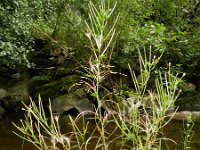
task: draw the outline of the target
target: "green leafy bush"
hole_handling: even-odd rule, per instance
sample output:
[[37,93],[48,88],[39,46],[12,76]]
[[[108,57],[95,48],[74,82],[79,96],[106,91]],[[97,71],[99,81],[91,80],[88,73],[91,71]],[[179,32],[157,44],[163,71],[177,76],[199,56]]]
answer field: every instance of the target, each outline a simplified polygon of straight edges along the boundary
[[32,47],[33,43],[33,39],[31,35],[30,25],[26,24],[29,17],[27,13],[24,9],[24,3],[21,1],[1,1],[0,4],[0,15],[1,19],[0,24],[0,50],[1,64],[9,66],[15,66],[16,64],[20,64],[25,65],[29,67],[31,67],[32,64],[29,62],[28,55],[33,49]]

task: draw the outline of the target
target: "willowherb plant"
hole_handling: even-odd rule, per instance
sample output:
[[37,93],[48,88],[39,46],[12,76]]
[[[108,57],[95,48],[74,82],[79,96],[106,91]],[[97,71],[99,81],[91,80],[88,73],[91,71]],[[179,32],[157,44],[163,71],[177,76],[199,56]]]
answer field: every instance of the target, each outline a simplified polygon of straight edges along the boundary
[[110,71],[111,66],[107,62],[106,64],[106,60],[108,60],[108,52],[112,43],[114,35],[115,35],[115,29],[119,14],[112,22],[112,24],[109,22],[113,16],[114,11],[116,7],[116,2],[112,9],[110,6],[111,1],[109,0],[102,0],[100,1],[100,5],[98,8],[91,2],[89,2],[89,20],[86,24],[87,28],[86,36],[87,36],[90,42],[90,48],[92,52],[92,54],[89,60],[88,66],[83,68],[85,71],[84,75],[82,78],[81,83],[87,86],[92,96],[96,98],[98,105],[98,110],[102,105],[101,99],[99,96],[99,89],[101,86],[102,81],[105,79],[108,74],[112,73],[111,69]]
[[[30,106],[25,105],[26,119],[22,123],[22,127],[15,125],[22,135],[15,133],[20,137],[34,144],[37,148],[42,150],[53,149],[59,149],[60,147],[65,150],[78,149],[87,149],[89,144],[93,139],[97,139],[94,150],[99,148],[107,150],[111,142],[109,142],[109,136],[105,130],[109,122],[108,120],[107,113],[104,117],[101,112],[102,100],[99,96],[99,89],[104,78],[111,72],[110,70],[111,66],[106,63],[108,52],[112,43],[113,38],[115,34],[115,28],[119,14],[116,18],[111,25],[109,22],[113,16],[116,5],[116,3],[112,9],[110,5],[111,1],[109,0],[101,0],[99,7],[94,6],[93,2],[89,2],[89,22],[86,22],[87,30],[86,35],[89,39],[92,52],[89,62],[87,67],[83,67],[84,71],[82,72],[84,76],[81,79],[80,83],[86,85],[91,93],[91,95],[95,97],[97,101],[98,105],[95,112],[93,112],[95,117],[94,118],[96,126],[87,138],[86,137],[88,130],[88,124],[84,122],[83,128],[79,128],[75,121],[79,119],[75,119],[70,118],[70,122],[72,127],[72,132],[68,135],[61,133],[59,123],[59,116],[53,116],[50,105],[50,115],[48,119],[45,114],[42,104],[41,99],[39,99],[39,107],[32,101]],[[97,137],[93,136],[96,130],[100,136]],[[83,114],[80,114],[77,118],[83,117]],[[44,135],[42,131],[46,132]]]
[[[148,58],[145,50],[144,54],[144,58],[139,50],[140,75],[140,78],[138,79],[135,74],[129,66],[135,89],[135,97],[131,99],[127,99],[126,103],[129,103],[122,108],[118,106],[118,118],[114,117],[117,125],[122,133],[122,139],[123,143],[122,148],[128,144],[132,146],[132,149],[141,149],[145,150],[156,149],[161,149],[162,140],[167,140],[162,137],[162,130],[165,125],[172,119],[167,117],[167,113],[170,108],[174,106],[174,102],[175,102],[178,96],[180,91],[177,91],[177,85],[181,82],[184,75],[180,78],[172,73],[171,69],[171,65],[169,65],[169,69],[164,75],[159,72],[157,77],[155,79],[155,86],[156,86],[155,90],[147,90],[147,84],[150,78],[151,74],[161,57],[162,56],[156,57],[151,58],[151,48],[150,46],[149,56]],[[123,110],[126,109],[126,111]]]
[[140,94],[141,96],[145,96],[144,95],[147,89],[146,88],[152,72],[155,68],[161,57],[162,57],[163,53],[158,57],[157,57],[154,55],[152,59],[152,47],[150,44],[149,51],[149,57],[148,55],[145,48],[144,49],[144,56],[142,56],[142,54],[139,49],[138,52],[139,59],[140,73],[140,79],[137,78],[135,73],[131,68],[129,64],[129,68],[134,85],[136,92]]
[[[69,134],[62,134],[59,123],[59,117],[52,115],[51,104],[49,108],[50,112],[50,117],[46,117],[40,98],[38,108],[32,100],[29,106],[25,105],[26,117],[22,122],[22,127],[15,125],[16,127],[22,134],[15,133],[23,139],[33,143],[39,150],[60,149],[68,150],[77,149],[89,149],[92,142],[95,141],[94,148],[92,149],[99,149],[108,150],[114,141],[119,149],[148,150],[155,149],[162,149],[161,142],[166,139],[162,138],[162,128],[169,122],[171,118],[167,118],[167,112],[174,104],[179,94],[177,90],[177,86],[182,80],[178,76],[178,74],[174,76],[171,70],[171,65],[169,65],[169,70],[164,75],[159,72],[158,76],[155,79],[155,89],[151,91],[147,90],[147,85],[150,79],[151,73],[154,70],[162,55],[158,57],[152,57],[151,52],[151,45],[149,51],[149,57],[147,54],[145,49],[144,53],[144,57],[139,50],[140,78],[139,80],[129,66],[135,90],[135,98],[125,100],[120,104],[113,102],[113,105],[116,105],[118,109],[113,113],[106,110],[104,115],[101,110],[101,108],[104,104],[104,99],[100,97],[100,89],[104,80],[108,74],[112,73],[108,60],[108,53],[112,44],[115,33],[115,29],[119,15],[117,15],[113,22],[114,11],[116,7],[116,2],[112,9],[110,5],[111,0],[100,0],[100,4],[98,8],[91,2],[89,2],[89,20],[86,24],[87,28],[86,36],[89,38],[92,54],[88,62],[88,66],[84,66],[82,73],[83,75],[80,81],[81,84],[87,86],[92,96],[97,100],[97,107],[93,113],[94,117],[92,118],[95,123],[95,127],[90,132],[88,122],[84,120],[84,113],[79,114],[74,120],[71,116],[70,119],[72,130]],[[111,123],[118,127],[110,134],[107,132],[107,128]],[[112,140],[111,135],[115,132],[120,130],[120,134]],[[83,119],[82,127],[77,126],[77,120],[79,120]],[[112,113],[114,120],[110,119],[110,113]],[[188,141],[190,141],[190,139],[184,139]],[[110,22],[112,19],[112,25]]]
[[195,124],[194,122],[194,118],[192,118],[192,114],[189,114],[186,119],[187,120],[182,123],[184,123],[183,128],[183,139],[182,144],[183,142],[183,148],[181,149],[185,150],[189,150],[192,149],[191,145],[189,144],[191,144],[194,133],[194,130],[193,129]]
[[86,22],[87,30],[86,35],[88,38],[90,42],[90,48],[92,52],[92,54],[90,58],[88,67],[84,67],[84,69],[86,73],[84,77],[82,77],[81,83],[82,83],[88,87],[91,94],[96,100],[97,102],[97,106],[95,114],[96,127],[100,135],[99,141],[96,147],[101,147],[104,149],[108,149],[109,145],[108,138],[107,139],[105,128],[107,124],[107,119],[103,115],[101,109],[104,103],[102,98],[100,97],[99,92],[100,88],[102,87],[102,83],[105,79],[108,74],[112,73],[111,68],[111,67],[107,61],[108,59],[108,52],[111,46],[116,31],[115,29],[118,19],[119,14],[117,16],[112,23],[108,23],[113,19],[113,14],[116,7],[116,2],[112,9],[110,5],[111,1],[109,0],[100,0],[100,4],[98,8],[94,6],[93,2],[89,2],[89,22]]
[[50,116],[48,118],[46,115],[40,96],[39,97],[39,106],[36,105],[34,101],[31,100],[31,101],[30,105],[25,105],[24,103],[24,109],[26,112],[25,119],[21,122],[21,126],[14,124],[16,128],[20,131],[21,134],[15,132],[16,135],[25,140],[31,143],[37,148],[40,150],[58,149],[56,145],[60,145],[62,146],[64,150],[70,150],[71,144],[71,139],[64,134],[62,134],[60,129],[59,122],[59,116],[53,116],[51,105],[49,107],[50,112]]

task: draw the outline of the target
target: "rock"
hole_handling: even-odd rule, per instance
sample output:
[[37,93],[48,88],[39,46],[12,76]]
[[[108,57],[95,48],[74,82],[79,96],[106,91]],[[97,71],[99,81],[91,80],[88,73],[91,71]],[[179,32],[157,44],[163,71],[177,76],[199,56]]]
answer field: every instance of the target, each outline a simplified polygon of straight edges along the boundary
[[79,89],[74,92],[60,96],[56,98],[52,101],[52,109],[53,113],[58,113],[60,114],[69,110],[73,108],[75,108],[80,112],[87,111],[91,111],[92,109],[92,105],[88,99],[86,97],[87,94],[85,90],[83,89]]
[[0,117],[5,113],[5,109],[1,106],[0,107]]
[[191,117],[192,118],[194,122],[200,122],[200,111],[178,111],[174,113],[173,112],[168,114],[168,117],[172,117],[172,119],[177,120],[183,121],[186,120]]
[[28,85],[27,81],[24,81],[20,82],[9,88],[8,91],[7,95],[3,98],[3,104],[5,108],[5,109],[9,110],[16,109],[22,106],[21,102],[26,103],[24,104],[28,104],[29,102],[29,94]]
[[139,100],[138,102],[135,97],[130,97],[125,100],[122,100],[122,109],[125,114],[130,114],[132,112],[136,109],[137,109],[142,106],[142,104]]
[[188,111],[200,111],[200,102],[199,101],[195,101],[192,103],[193,102],[183,104],[178,107],[179,112],[180,111],[185,111],[183,110]]
[[192,111],[200,111],[200,92],[196,91],[188,91],[190,92],[182,93],[180,96],[176,101],[175,104],[178,108],[179,111],[185,111],[183,110]]
[[196,87],[193,83],[188,82],[184,82],[178,86],[181,86],[179,88],[184,92],[195,91]]
[[54,99],[58,96],[68,92],[69,88],[79,80],[79,76],[75,75],[70,75],[68,76],[67,76],[58,80],[48,83],[36,88],[35,90],[34,99],[38,99],[38,97],[39,93],[41,97],[43,102],[48,102],[49,98]]
[[2,88],[0,88],[0,100],[1,100],[8,95],[8,91]]
[[89,111],[93,111],[93,107],[91,103],[87,98],[84,98],[79,101],[78,102],[75,106],[74,104],[74,108],[76,108],[80,113],[84,111],[88,112]]

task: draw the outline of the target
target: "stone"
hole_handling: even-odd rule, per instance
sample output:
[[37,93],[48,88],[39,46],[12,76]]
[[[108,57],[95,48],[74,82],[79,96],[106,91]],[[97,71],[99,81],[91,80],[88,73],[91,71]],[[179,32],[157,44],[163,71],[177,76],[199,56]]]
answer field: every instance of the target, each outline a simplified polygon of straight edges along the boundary
[[5,113],[5,109],[1,106],[0,107],[0,117]]
[[21,101],[22,102],[26,104],[30,103],[29,102],[29,94],[28,85],[27,81],[22,81],[18,83],[17,83],[11,87],[9,89],[8,87],[8,92],[5,97],[4,95],[3,102],[3,104],[5,108],[5,109],[9,110],[13,110],[18,108],[22,106],[22,105]]
[[65,94],[56,98],[52,101],[52,112],[54,113],[58,113],[60,114],[69,110],[73,108],[76,108],[80,113],[84,111],[91,111],[92,109],[92,105],[88,99],[86,98],[87,96],[87,94],[85,90],[83,89],[79,89],[74,92]]
[[185,82],[180,85],[180,89],[184,92],[195,91],[196,87],[193,83],[187,82]]
[[84,98],[82,99],[75,104],[77,105],[74,105],[74,109],[75,107],[80,113],[85,111],[86,113],[90,111],[93,111],[93,107],[91,103],[87,98]]
[[185,121],[190,118],[192,118],[194,122],[200,122],[200,111],[176,111],[178,112],[173,112],[168,114],[168,117],[172,117],[172,119],[177,120],[184,121],[185,119]]
[[8,91],[2,88],[0,88],[0,100],[1,100],[8,95]]
[[54,99],[60,95],[63,95],[63,93],[67,93],[70,87],[77,82],[78,82],[79,78],[79,76],[75,75],[71,75],[64,77],[60,79],[43,85],[36,88],[34,94],[33,99],[37,100],[38,99],[38,95],[40,95],[42,99],[43,102],[48,102],[49,98]]
[[200,111],[200,105],[199,101],[195,101],[192,103],[193,102],[183,104],[178,107],[179,112],[180,111],[185,111],[183,110],[188,111]]

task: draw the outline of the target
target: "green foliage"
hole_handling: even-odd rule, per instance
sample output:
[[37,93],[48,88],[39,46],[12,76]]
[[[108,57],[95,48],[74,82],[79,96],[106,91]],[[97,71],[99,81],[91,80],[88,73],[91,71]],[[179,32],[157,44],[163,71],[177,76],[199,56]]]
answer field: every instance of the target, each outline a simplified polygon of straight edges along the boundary
[[41,75],[35,76],[31,79],[34,81],[50,81],[50,77],[48,75],[42,74]]
[[166,52],[159,64],[163,66],[170,62],[174,65],[177,65],[177,70],[181,71],[186,72],[191,76],[198,76],[199,72],[198,70],[199,66],[199,40],[197,40],[199,35],[199,24],[200,2],[196,1],[182,0],[184,1],[171,0],[161,1],[157,0],[141,1],[136,1],[124,0],[126,5],[121,5],[122,15],[120,19],[119,27],[120,31],[116,49],[117,47],[116,55],[112,60],[120,66],[124,68],[126,63],[130,63],[131,67],[137,68],[137,64],[132,64],[132,61],[137,59],[137,49],[143,49],[143,47],[150,44],[153,48],[153,54],[158,55],[164,51]]
[[[34,8],[31,13],[33,14],[34,21],[32,25],[34,28],[34,36],[37,38],[49,39],[50,40],[56,45],[59,47],[59,45],[67,50],[72,50],[76,49],[83,47],[83,39],[85,38],[81,37],[84,35],[82,28],[83,30],[83,21],[81,12],[80,11],[82,5],[83,7],[85,3],[84,1],[81,5],[76,2],[78,1],[70,0],[63,0],[59,1],[55,0],[40,0],[40,3],[32,1],[29,7]],[[77,4],[79,5],[77,7],[76,4]]]
[[84,42],[84,33],[83,26],[84,22],[82,20],[83,16],[80,9],[86,5],[86,2],[81,3],[77,6],[75,5],[79,2],[72,0],[64,0],[60,1],[54,0],[24,1],[22,0],[16,1],[4,1],[4,0],[0,2],[0,14],[1,18],[0,25],[0,36],[1,34],[0,43],[0,56],[2,61],[0,65],[6,65],[4,66],[14,67],[19,64],[29,67],[32,67],[33,65],[30,61],[31,53],[36,49],[38,50],[39,47],[35,47],[34,41],[38,40],[43,41],[49,41],[56,45],[56,48],[60,48],[66,52],[82,50],[85,47]]
[[24,8],[24,3],[21,1],[1,1],[0,4],[0,15],[1,19],[0,24],[0,52],[1,64],[9,66],[14,66],[17,64],[27,65],[27,67],[31,67],[32,64],[29,62],[28,58],[28,54],[33,50],[31,45],[33,45],[33,40],[31,36],[30,30],[30,26],[26,24],[29,16]]
[[[200,17],[200,2],[198,1],[182,0],[184,1],[170,0],[163,1],[155,0],[150,0],[146,1],[138,0],[117,0],[119,1],[110,0],[107,5],[112,5],[117,2],[116,10],[121,14],[117,26],[116,24],[118,38],[114,39],[116,46],[112,60],[123,68],[127,68],[127,63],[129,63],[132,67],[137,68],[136,64],[131,63],[132,61],[137,59],[137,55],[136,51],[150,44],[153,48],[153,54],[159,55],[165,51],[165,55],[160,63],[163,66],[170,61],[175,65],[177,65],[177,70],[186,71],[191,76],[198,76],[199,72],[198,69],[200,65],[199,59],[200,53],[199,45],[200,45],[198,38],[200,34],[199,29]],[[60,48],[65,51],[67,56],[75,54],[76,59],[80,59],[84,60],[86,56],[90,56],[90,52],[84,54],[84,50],[89,50],[89,42],[84,38],[86,28],[84,20],[90,21],[89,20],[87,13],[89,9],[87,6],[88,0],[40,0],[36,1],[22,0],[6,0],[2,0],[0,3],[0,14],[1,18],[0,25],[0,49],[1,65],[11,66],[12,67],[18,64],[26,65],[28,67],[34,66],[30,61],[30,54],[36,48],[33,41],[38,40],[47,41],[53,45],[53,49]],[[101,12],[100,17],[105,17],[104,12]],[[99,1],[95,0],[94,5],[99,4]],[[111,17],[110,22],[114,23]],[[117,16],[115,12],[112,15]],[[104,18],[98,18],[101,20]]]
[[[114,113],[106,111],[104,115],[101,114],[97,111],[91,112],[93,117],[90,116],[89,122],[84,115],[90,112],[81,112],[75,119],[69,116],[70,120],[69,122],[72,129],[66,134],[62,134],[59,122],[59,116],[53,115],[50,102],[49,108],[50,114],[49,118],[46,116],[40,96],[39,98],[39,107],[32,100],[30,105],[24,105],[26,113],[25,118],[21,123],[21,126],[14,124],[19,131],[19,133],[15,132],[19,137],[31,143],[40,150],[59,149],[69,150],[74,149],[88,149],[92,146],[92,149],[96,150],[100,148],[106,150],[112,149],[113,144],[119,149],[127,148],[148,150],[155,149],[161,150],[161,141],[164,141],[168,138],[162,138],[161,135],[163,127],[168,124],[171,118],[167,118],[166,113],[170,106],[173,104],[177,97],[176,90],[177,84],[182,80],[171,74],[170,67],[165,77],[159,76],[156,81],[157,89],[153,92],[149,92],[150,98],[150,102],[152,102],[152,115],[144,108],[142,109],[143,113],[139,112],[142,111],[130,101],[127,101],[127,103],[133,104],[129,106],[129,112],[125,113],[123,112],[120,106],[118,111]],[[141,73],[145,80],[148,80],[147,74],[150,74],[151,68],[155,66],[158,63],[150,60],[144,60],[140,55],[141,62],[145,62],[141,68]],[[145,85],[147,82],[136,80],[133,74],[133,81],[138,93],[135,100],[141,101],[144,97],[143,90],[145,90]],[[187,136],[184,140],[184,146],[188,147],[192,137],[188,137],[187,133],[192,133],[192,126],[187,127],[185,131]],[[112,131],[107,131],[108,128],[112,125],[111,127],[117,127]],[[90,121],[94,121],[92,128],[90,128]],[[81,126],[77,123],[82,121]],[[145,68],[145,66],[149,66],[149,68]],[[124,107],[128,107],[125,104]],[[112,117],[108,116],[112,115]]]
[[[178,74],[173,75],[170,64],[168,70],[164,73],[159,71],[155,80],[155,89],[148,90],[147,85],[150,79],[151,72],[155,70],[160,58],[167,46],[167,42],[172,42],[178,35],[171,37],[171,33],[167,34],[168,29],[166,24],[158,21],[150,20],[146,21],[142,26],[141,21],[152,17],[154,11],[153,6],[156,1],[159,5],[155,5],[156,8],[164,8],[165,3],[159,2],[155,0],[145,1],[125,1],[131,3],[127,6],[132,7],[133,17],[131,20],[133,24],[138,25],[135,29],[138,28],[137,33],[131,36],[124,34],[131,32],[134,26],[126,27],[117,26],[117,21],[119,16],[113,13],[117,5],[110,5],[112,1],[102,0],[96,5],[90,1],[88,6],[89,14],[89,18],[86,23],[87,30],[86,35],[89,40],[91,54],[88,62],[88,66],[82,66],[83,77],[79,83],[86,85],[91,94],[97,101],[97,106],[92,113],[95,126],[91,128],[91,133],[88,129],[89,122],[85,122],[84,117],[85,112],[79,114],[75,120],[70,117],[72,132],[66,134],[62,134],[59,124],[59,116],[53,116],[50,105],[50,114],[49,121],[46,116],[42,104],[40,97],[39,100],[39,108],[32,100],[29,106],[25,105],[26,118],[22,123],[22,127],[15,125],[21,134],[16,134],[20,137],[32,143],[39,149],[88,149],[90,142],[94,143],[94,149],[102,149],[106,150],[111,149],[113,143],[117,145],[121,149],[142,149],[146,150],[155,149],[161,149],[161,142],[167,139],[162,137],[162,130],[165,125],[168,124],[171,118],[167,118],[167,112],[174,103],[178,96],[177,87],[182,80]],[[135,89],[133,93],[134,97],[130,99],[124,97],[111,96],[113,99],[109,99],[112,105],[116,105],[118,110],[105,109],[105,113],[101,112],[106,100],[100,96],[100,89],[108,74],[113,73],[109,64],[109,57],[112,51],[112,43],[116,37],[116,28],[120,27],[124,31],[123,36],[119,41],[126,38],[134,39],[138,38],[139,44],[132,45],[139,53],[139,68],[140,78],[136,78],[136,73],[130,69]],[[125,52],[126,40],[122,45],[122,52],[131,54],[134,50],[129,49]],[[110,123],[117,127],[111,133],[107,132],[107,128]],[[53,82],[52,85],[45,85],[41,88],[56,88],[58,83]],[[83,124],[81,128],[75,123],[79,119],[83,119]],[[143,104],[147,96],[147,102],[150,103],[150,111],[148,111],[147,105]],[[62,79],[61,81],[64,85],[70,81]],[[166,4],[172,8],[171,1],[167,1]],[[114,97],[118,99],[122,103],[114,102]],[[154,57],[152,53],[159,53],[158,57]],[[145,52],[141,52],[141,47],[145,47]],[[42,134],[43,129],[48,138]],[[130,12],[124,9],[124,12],[129,14]],[[188,144],[190,138],[185,140]],[[150,49],[146,48],[150,44]],[[116,134],[115,138],[110,138]],[[119,135],[115,133],[120,131]],[[96,131],[98,136],[94,135]],[[133,8],[132,4],[136,7]],[[128,93],[130,96],[132,93]]]

